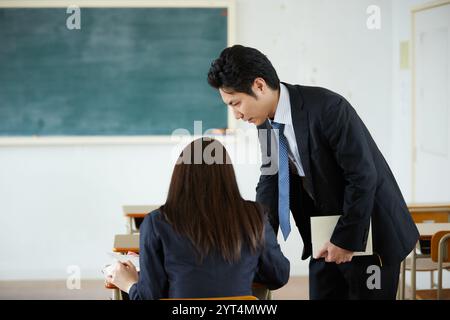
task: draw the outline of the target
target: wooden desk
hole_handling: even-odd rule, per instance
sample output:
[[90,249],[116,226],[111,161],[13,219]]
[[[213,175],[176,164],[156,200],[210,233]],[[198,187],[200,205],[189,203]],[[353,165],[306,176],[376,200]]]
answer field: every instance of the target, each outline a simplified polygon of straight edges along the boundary
[[412,211],[418,212],[423,211],[430,211],[428,210],[435,211],[450,211],[450,203],[408,203],[407,205],[409,210]]
[[139,232],[139,227],[140,223],[137,223],[138,219],[143,220],[147,214],[154,210],[158,209],[161,205],[125,205],[121,208],[123,208],[124,216],[127,218],[128,222],[128,232],[131,234]]
[[450,203],[411,203],[407,205],[413,219],[416,223],[427,221],[439,223],[443,223],[450,222]]
[[115,235],[114,241],[114,245],[112,250],[115,252],[123,253],[127,253],[129,251],[137,253],[139,253],[139,234],[127,234],[123,235]]

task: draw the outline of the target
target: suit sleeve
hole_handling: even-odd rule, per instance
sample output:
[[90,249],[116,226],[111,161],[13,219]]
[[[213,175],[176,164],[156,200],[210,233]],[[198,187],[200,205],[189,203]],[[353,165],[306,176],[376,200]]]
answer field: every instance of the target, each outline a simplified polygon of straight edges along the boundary
[[140,226],[140,258],[139,256],[140,268],[139,279],[137,283],[132,286],[129,291],[129,297],[133,300],[150,300],[168,297],[168,279],[163,265],[164,258],[162,244],[156,229],[154,221],[157,217],[152,217],[149,213]]
[[255,275],[254,282],[265,284],[270,290],[274,290],[280,288],[288,282],[290,270],[290,264],[288,259],[282,253],[274,232],[267,218],[265,218],[264,244],[262,250],[258,263],[258,269]]
[[366,133],[364,125],[351,105],[343,97],[338,97],[336,101],[328,106],[323,113],[321,124],[326,139],[335,156],[337,163],[342,170],[345,181],[343,212],[335,228],[330,241],[340,247],[352,251],[365,251],[371,215],[374,203],[377,179],[377,173],[366,137]]

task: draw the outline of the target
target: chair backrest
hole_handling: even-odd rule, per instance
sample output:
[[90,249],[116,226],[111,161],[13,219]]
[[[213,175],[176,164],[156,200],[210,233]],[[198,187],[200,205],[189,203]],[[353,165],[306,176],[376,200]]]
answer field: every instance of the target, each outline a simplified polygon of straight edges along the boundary
[[[441,240],[445,235],[450,234],[450,230],[444,230],[446,231],[441,231],[437,232],[432,236],[431,243],[431,259],[436,262],[438,261],[439,248],[439,244]],[[450,243],[450,239],[449,237],[446,241],[446,245],[444,247],[444,251],[443,262],[450,262],[450,248],[449,241]]]

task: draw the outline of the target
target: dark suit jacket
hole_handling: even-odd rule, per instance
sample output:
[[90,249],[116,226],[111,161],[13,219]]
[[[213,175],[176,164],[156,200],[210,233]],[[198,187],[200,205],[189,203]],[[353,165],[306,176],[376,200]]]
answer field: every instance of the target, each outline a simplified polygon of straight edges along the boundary
[[203,262],[199,263],[195,249],[189,239],[176,233],[170,224],[166,222],[159,210],[156,210],[146,216],[140,227],[140,271],[138,283],[131,287],[129,293],[130,299],[188,298],[205,297],[252,295],[251,287],[254,280],[267,285],[271,289],[276,289],[287,283],[289,276],[290,266],[289,262],[283,255],[276,240],[275,234],[266,217],[265,230],[265,242],[263,248],[254,254],[244,245],[242,249],[241,259],[235,263],[230,264],[217,254],[212,254],[204,258]]
[[[419,235],[397,183],[388,165],[364,124],[352,106],[342,96],[323,88],[285,84],[289,92],[293,125],[298,148],[305,173],[304,188],[314,201],[314,212],[298,212],[302,208],[290,206],[305,245],[301,259],[305,259],[311,255],[310,216],[316,216],[342,214],[331,238],[331,242],[340,247],[353,251],[364,251],[367,241],[370,219],[372,218],[373,251],[381,256],[383,263],[396,263],[404,259],[412,250],[418,239]],[[270,157],[266,164],[263,161],[262,172],[257,188],[257,201],[269,207],[270,220],[275,230],[278,230],[278,174],[264,174],[264,170],[271,165],[276,157]],[[258,127],[263,156],[277,143],[270,131],[260,129],[271,129],[270,123],[268,121]],[[261,139],[266,133],[270,134],[268,139]]]

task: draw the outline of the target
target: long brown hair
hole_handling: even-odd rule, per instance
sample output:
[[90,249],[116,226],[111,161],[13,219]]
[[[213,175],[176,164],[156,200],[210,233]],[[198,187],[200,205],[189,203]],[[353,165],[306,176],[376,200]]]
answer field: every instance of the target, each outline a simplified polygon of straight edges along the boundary
[[218,252],[228,262],[235,262],[240,258],[242,246],[246,244],[250,247],[251,252],[255,252],[263,242],[264,219],[261,206],[254,202],[244,200],[240,195],[233,167],[226,149],[219,141],[207,137],[203,137],[194,141],[184,148],[174,168],[166,202],[161,208],[161,212],[166,219],[179,234],[187,236],[192,242],[200,256],[200,260],[213,251]]

